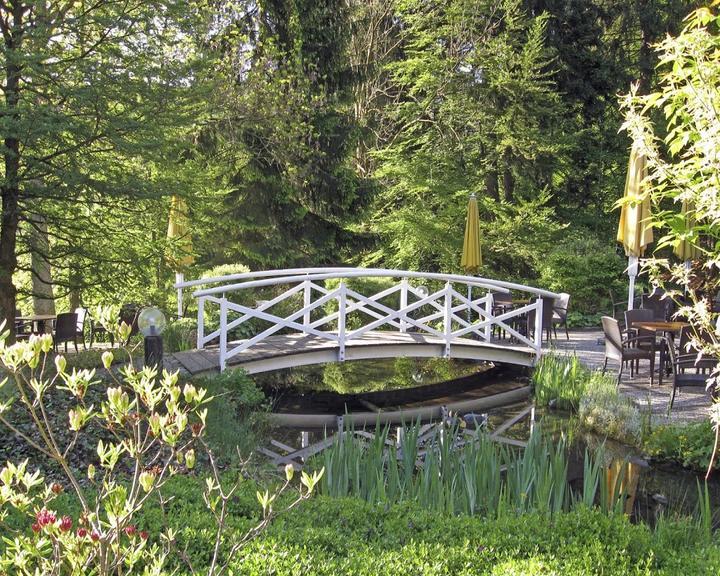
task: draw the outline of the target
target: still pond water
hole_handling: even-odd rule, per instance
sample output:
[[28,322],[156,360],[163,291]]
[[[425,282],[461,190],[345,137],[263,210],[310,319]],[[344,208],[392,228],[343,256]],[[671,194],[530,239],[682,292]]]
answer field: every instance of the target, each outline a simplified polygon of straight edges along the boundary
[[[357,361],[296,368],[258,375],[256,380],[273,402],[275,411],[282,412],[326,413],[341,415],[347,411],[368,411],[368,405],[386,409],[396,409],[420,403],[445,403],[473,389],[486,388],[499,391],[528,384],[528,376],[521,370],[510,367],[494,367],[490,364],[444,359],[397,358],[368,361]],[[703,476],[678,466],[649,462],[639,450],[582,430],[571,415],[563,412],[537,410],[534,420],[542,422],[543,429],[559,437],[563,435],[570,441],[571,451],[576,452],[579,461],[587,446],[590,450],[604,442],[606,454],[619,461],[628,460],[636,463],[639,476],[635,498],[635,512],[651,522],[661,509],[672,512],[693,513],[697,502],[697,484]],[[492,430],[526,407],[517,405],[494,410],[488,414],[488,428]],[[531,430],[527,417],[508,430],[504,435],[520,440],[526,440]],[[711,501],[714,511],[720,511],[720,482],[716,474],[709,483]],[[287,430],[276,433],[299,445],[300,430]],[[316,437],[323,433],[315,431]]]

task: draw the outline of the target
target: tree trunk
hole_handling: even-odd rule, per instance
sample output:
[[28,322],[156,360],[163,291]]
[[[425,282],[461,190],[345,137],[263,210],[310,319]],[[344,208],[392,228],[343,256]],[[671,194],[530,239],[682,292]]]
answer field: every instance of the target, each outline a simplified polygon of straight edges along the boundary
[[31,220],[31,229],[29,234],[31,254],[33,309],[35,314],[42,314],[55,315],[55,310],[51,264],[49,260],[50,247],[47,223],[44,217],[40,215],[32,215]]
[[19,218],[20,175],[20,143],[18,137],[18,105],[20,97],[20,79],[22,70],[18,58],[22,42],[23,15],[25,7],[22,2],[15,2],[12,6],[12,29],[5,35],[5,85],[4,89],[6,109],[6,117],[10,120],[4,140],[3,154],[5,177],[0,188],[0,196],[2,200],[2,212],[0,220],[0,323],[5,320],[10,331],[10,341],[14,340],[14,322],[16,302],[16,289],[13,283],[13,275],[17,267],[16,247]]
[[511,167],[511,155],[508,148],[503,155],[503,187],[505,200],[512,203],[514,195],[514,178]]
[[486,195],[496,201],[500,200],[499,194],[498,175],[497,170],[494,169],[485,174],[484,180]]

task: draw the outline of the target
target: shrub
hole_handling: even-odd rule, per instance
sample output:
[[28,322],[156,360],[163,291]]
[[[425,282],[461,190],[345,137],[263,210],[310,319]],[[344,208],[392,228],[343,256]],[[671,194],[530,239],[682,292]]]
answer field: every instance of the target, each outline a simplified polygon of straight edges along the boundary
[[267,421],[266,414],[270,406],[268,399],[251,378],[242,369],[230,369],[218,374],[196,378],[194,381],[217,400],[208,406],[207,423],[207,438],[222,460],[235,460],[238,455],[244,458],[252,452],[267,429]]
[[197,337],[197,322],[195,318],[181,318],[170,322],[163,333],[163,343],[166,352],[171,353],[195,348]]
[[576,410],[592,373],[584,367],[576,356],[561,356],[554,354],[543,356],[535,368],[532,375],[532,384],[534,388],[535,402],[540,406],[547,406],[553,401],[559,409]]
[[578,413],[580,424],[585,427],[607,437],[629,444],[637,444],[641,438],[642,421],[639,411],[632,401],[619,394],[614,377],[595,371],[587,384],[585,393],[581,399]]
[[[644,449],[647,455],[655,458],[677,462],[684,467],[699,471],[707,471],[712,456],[715,437],[712,423],[707,421],[680,425],[659,426],[653,429],[644,441]],[[713,463],[715,470],[720,469],[720,464],[717,460]]]
[[609,297],[609,290],[616,294],[626,293],[626,281],[623,272],[627,262],[615,252],[615,241],[600,242],[597,238],[587,234],[578,233],[569,235],[552,250],[539,264],[540,284],[550,290],[558,292],[566,292],[571,295],[570,311],[591,314],[612,312]]
[[[177,550],[173,531],[165,531],[163,538],[138,528],[137,522],[145,505],[163,490],[172,475],[193,470],[197,461],[196,450],[204,452],[209,462],[210,474],[203,486],[200,500],[207,505],[206,516],[215,522],[210,534],[214,552],[207,562],[207,576],[221,575],[246,541],[261,532],[274,516],[273,502],[289,488],[294,474],[293,466],[286,468],[285,480],[273,492],[257,490],[256,496],[262,508],[262,519],[242,533],[226,533],[233,497],[244,480],[240,473],[228,484],[223,482],[213,453],[204,439],[209,398],[206,390],[189,383],[179,386],[177,373],[158,375],[154,367],[136,370],[131,361],[120,371],[121,379],[110,368],[114,353],[105,350],[101,359],[112,382],[99,406],[90,403],[88,391],[99,387],[94,370],[67,370],[67,360],[59,354],[54,357],[54,371],[48,358],[52,345],[51,335],[33,336],[10,347],[5,346],[6,333],[0,323],[0,366],[9,376],[0,380],[1,389],[11,380],[0,402],[0,422],[23,444],[57,469],[60,478],[51,482],[42,478],[40,470],[31,471],[28,459],[20,463],[8,462],[0,471],[0,572],[11,568],[22,574],[97,574],[101,576],[133,572],[159,576],[165,573],[164,564],[168,555]],[[110,309],[99,310],[104,325],[120,342],[128,339],[131,327],[124,322],[118,326]],[[291,508],[309,496],[322,474],[321,470],[312,476],[302,473],[300,492],[286,507]],[[78,448],[90,446],[97,459],[78,458]],[[71,406],[65,413],[54,410],[62,400]],[[58,496],[66,491],[71,501],[60,502]],[[168,501],[161,497],[163,509]]]

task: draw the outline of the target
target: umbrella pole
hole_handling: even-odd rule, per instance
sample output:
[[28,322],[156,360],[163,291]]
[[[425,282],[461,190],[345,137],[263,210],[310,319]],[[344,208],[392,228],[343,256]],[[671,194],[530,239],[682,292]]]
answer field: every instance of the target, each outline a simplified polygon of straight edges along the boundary
[[628,271],[629,279],[628,300],[627,309],[632,310],[634,306],[634,302],[635,280],[637,275],[638,269],[638,256],[630,256],[629,259]]
[[472,286],[468,285],[467,289],[468,299],[470,303],[468,305],[467,318],[468,324],[471,324],[472,313],[471,312],[471,308],[470,306],[472,302]]

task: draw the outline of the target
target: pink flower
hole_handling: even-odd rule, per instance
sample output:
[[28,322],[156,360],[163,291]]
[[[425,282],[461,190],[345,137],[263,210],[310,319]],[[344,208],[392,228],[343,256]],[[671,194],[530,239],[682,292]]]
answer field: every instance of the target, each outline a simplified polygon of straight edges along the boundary
[[56,516],[55,513],[44,508],[38,512],[36,516],[37,522],[41,528],[50,524],[54,524],[56,520]]
[[33,523],[31,527],[33,531],[33,532],[37,533],[41,530],[41,526],[36,522],[37,523]]
[[87,535],[87,529],[81,527],[79,528],[78,528],[76,533],[79,538],[85,538]]
[[93,542],[97,542],[100,538],[100,534],[97,531],[93,530],[90,537]]
[[69,531],[72,527],[73,522],[71,518],[71,517],[66,515],[62,517],[61,521],[59,526],[61,531],[65,532]]
[[147,540],[147,539],[149,535],[147,531],[143,530],[144,531],[140,531],[140,538],[143,540]]
[[136,532],[136,527],[133,525],[127,525],[124,530],[127,536],[132,537]]

